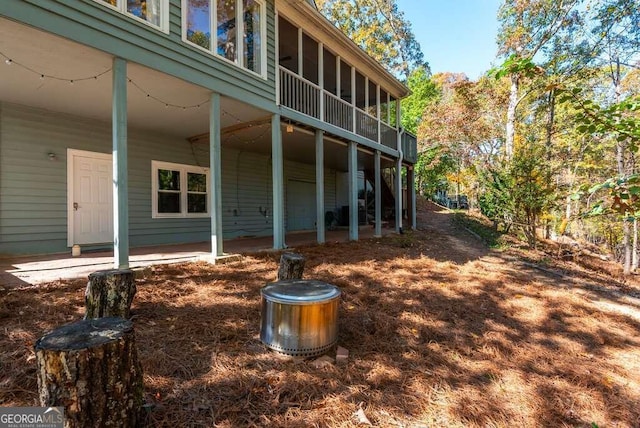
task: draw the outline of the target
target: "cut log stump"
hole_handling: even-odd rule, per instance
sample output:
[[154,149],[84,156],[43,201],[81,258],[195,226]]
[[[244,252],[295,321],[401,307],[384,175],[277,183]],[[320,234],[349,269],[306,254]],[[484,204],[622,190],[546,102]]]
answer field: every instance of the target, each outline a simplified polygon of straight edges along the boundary
[[290,279],[302,279],[305,262],[305,258],[301,254],[293,253],[285,253],[281,256],[277,279],[278,281]]
[[137,356],[134,331],[132,322],[121,318],[110,317],[96,319],[82,320],[59,328],[40,338],[35,345],[39,399],[41,406],[65,406],[65,427],[134,427],[140,423],[140,412],[143,400],[143,386],[142,371]]
[[125,270],[104,270],[95,272],[90,274],[88,283],[85,294],[85,319],[89,319],[105,317],[119,317],[128,319],[130,314],[130,307],[136,292],[134,272],[127,269]]

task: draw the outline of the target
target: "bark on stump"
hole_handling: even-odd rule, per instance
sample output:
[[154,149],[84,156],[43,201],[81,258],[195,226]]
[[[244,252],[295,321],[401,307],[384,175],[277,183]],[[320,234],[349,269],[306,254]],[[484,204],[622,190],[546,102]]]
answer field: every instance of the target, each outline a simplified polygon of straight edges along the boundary
[[40,338],[35,345],[39,399],[41,406],[65,406],[65,427],[135,427],[140,421],[140,412],[143,401],[143,386],[142,371],[137,356],[134,331],[132,322],[121,318],[111,317],[78,321],[59,328]]
[[282,280],[293,279],[302,279],[305,262],[305,258],[301,254],[293,253],[285,253],[281,255],[280,263],[277,278],[278,281]]
[[86,308],[85,319],[89,319],[105,317],[119,317],[128,319],[130,314],[130,307],[136,292],[135,280],[133,271],[129,270],[103,270],[89,274],[89,280],[85,294],[85,306]]

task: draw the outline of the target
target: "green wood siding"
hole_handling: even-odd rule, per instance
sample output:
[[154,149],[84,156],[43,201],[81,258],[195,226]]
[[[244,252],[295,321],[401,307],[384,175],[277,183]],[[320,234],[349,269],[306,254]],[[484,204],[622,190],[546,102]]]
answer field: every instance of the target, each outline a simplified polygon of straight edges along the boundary
[[61,0],[2,0],[0,4],[0,15],[44,30],[171,75],[272,112],[276,112],[275,97],[275,33],[273,0],[267,0],[267,80],[187,44],[182,41],[180,0],[170,0],[170,30],[168,34],[132,19],[95,1]]
[[[0,254],[34,254],[67,252],[67,148],[104,153],[111,152],[111,127],[109,123],[12,104],[0,103]],[[129,129],[129,184],[130,242],[132,247],[152,245],[206,241],[210,239],[210,218],[164,219],[152,219],[151,160],[203,166],[208,167],[208,145],[195,143],[192,148],[188,142],[145,131]],[[272,198],[270,157],[266,155],[245,151],[227,150],[222,149],[223,214],[223,231],[225,239],[243,236],[266,236],[272,233]],[[288,179],[315,181],[314,165],[285,161],[285,184]],[[325,202],[327,211],[335,208],[336,172],[325,170]],[[55,153],[57,158],[53,161],[47,157],[50,152]],[[259,208],[267,209],[267,216],[262,215]]]

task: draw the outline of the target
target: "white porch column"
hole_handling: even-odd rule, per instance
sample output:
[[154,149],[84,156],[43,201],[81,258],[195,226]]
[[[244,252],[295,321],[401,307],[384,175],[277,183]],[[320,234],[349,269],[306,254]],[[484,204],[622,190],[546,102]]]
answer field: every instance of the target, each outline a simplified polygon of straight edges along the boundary
[[381,159],[381,152],[377,149],[374,154],[374,172],[375,176],[374,179],[375,201],[375,230],[374,234],[377,238],[382,236],[381,225],[382,227],[382,211],[381,188],[381,169],[380,165]]
[[381,132],[381,109],[380,102],[381,102],[380,95],[380,85],[376,85],[376,102],[377,134],[377,142],[382,145]]
[[408,198],[410,202],[411,206],[411,226],[412,230],[416,230],[417,226],[417,208],[416,204],[417,202],[416,198],[415,177],[415,170],[413,166],[407,168],[407,183],[409,195]]
[[319,102],[320,108],[319,116],[321,121],[325,121],[324,92],[324,44],[319,42],[318,47],[318,81],[320,89],[320,98]]
[[321,244],[325,242],[325,226],[324,213],[325,209],[324,202],[324,134],[322,130],[315,130],[315,150],[316,170],[315,174],[316,182],[316,206],[317,210],[316,217],[317,242]]
[[357,168],[357,143],[350,141],[348,148],[348,181],[349,203],[349,240],[358,240],[358,197]]
[[210,155],[210,163],[211,193],[209,210],[211,214],[211,255],[213,259],[223,255],[222,209],[221,149],[221,118],[220,95],[217,93],[212,93],[210,97],[209,135]]
[[399,233],[403,223],[402,214],[402,209],[403,205],[402,200],[402,158],[401,153],[397,159],[396,166],[395,187],[396,191],[395,206],[396,217],[395,232]]
[[112,129],[113,173],[113,222],[114,244],[114,269],[129,269],[129,231],[128,188],[127,143],[127,61],[120,58],[114,58],[113,63],[112,98]]
[[284,184],[283,161],[283,153],[281,127],[280,126],[281,118],[279,114],[274,114],[271,121],[272,135],[272,171],[273,215],[273,245],[274,249],[283,249],[285,245],[284,239],[285,235],[284,230]]
[[355,67],[351,67],[351,98],[353,118],[352,127],[352,132],[357,134],[357,130],[358,130],[357,126],[356,95],[357,97],[356,88],[356,71]]

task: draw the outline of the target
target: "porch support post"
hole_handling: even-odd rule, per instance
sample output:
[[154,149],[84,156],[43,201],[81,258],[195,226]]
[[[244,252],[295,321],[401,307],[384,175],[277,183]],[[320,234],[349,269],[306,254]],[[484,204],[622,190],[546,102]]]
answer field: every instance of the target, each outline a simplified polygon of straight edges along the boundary
[[408,199],[410,203],[411,229],[416,231],[417,225],[417,210],[416,199],[415,176],[415,171],[414,166],[407,167],[407,185],[409,194]]
[[129,269],[129,235],[128,182],[127,146],[127,61],[121,58],[114,58],[113,63],[112,98],[112,138],[113,180],[113,222],[114,244],[114,268],[119,269]]
[[223,255],[222,209],[221,148],[221,117],[220,94],[216,93],[211,93],[210,100],[209,135],[210,157],[211,195],[209,210],[211,214],[211,255],[214,259]]
[[320,121],[324,121],[325,112],[324,101],[324,47],[323,43],[318,43],[318,81],[320,89],[319,99],[320,110],[319,115]]
[[357,95],[356,90],[356,71],[355,67],[351,67],[351,90],[353,119],[352,128],[353,133],[357,134],[357,121],[356,100]]
[[381,152],[377,149],[374,154],[374,173],[375,177],[374,179],[375,201],[375,230],[374,234],[377,238],[382,236],[381,225],[382,227],[382,211],[381,188],[381,169],[380,165],[381,161]]
[[382,144],[381,135],[381,110],[380,101],[381,103],[380,94],[380,85],[376,85],[376,102],[377,134],[377,142],[381,144]]
[[273,209],[273,245],[274,249],[283,249],[285,245],[284,239],[285,235],[284,230],[284,184],[283,161],[283,153],[281,127],[281,118],[280,114],[274,114],[271,121],[272,135],[272,177]]
[[324,202],[324,134],[322,130],[315,130],[315,149],[316,171],[315,175],[316,183],[316,206],[317,210],[316,217],[317,241],[320,245],[325,242],[325,228],[324,211],[325,211]]
[[349,239],[354,241],[358,239],[358,197],[357,166],[357,143],[350,141],[348,148],[348,177],[349,205]]
[[300,77],[304,77],[303,70],[304,59],[303,52],[304,52],[303,47],[303,32],[302,28],[298,28],[298,32],[297,36],[298,40],[298,74]]
[[403,206],[402,197],[402,158],[400,154],[397,160],[396,165],[395,188],[396,192],[395,205],[396,220],[395,225],[395,230],[398,234],[402,227],[403,218],[402,217],[402,210]]

